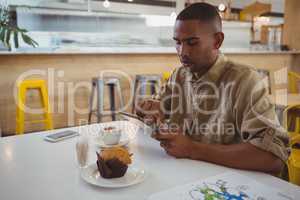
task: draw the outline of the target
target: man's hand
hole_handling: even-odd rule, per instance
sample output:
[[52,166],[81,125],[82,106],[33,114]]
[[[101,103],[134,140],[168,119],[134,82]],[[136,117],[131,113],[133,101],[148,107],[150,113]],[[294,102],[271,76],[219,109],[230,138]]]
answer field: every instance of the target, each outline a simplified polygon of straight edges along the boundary
[[193,149],[193,142],[191,138],[189,136],[185,135],[180,131],[174,132],[165,131],[161,131],[158,133],[153,135],[152,137],[159,141],[161,146],[166,152],[168,154],[177,158],[190,158],[191,156],[191,152]]
[[189,136],[185,135],[180,131],[171,132],[167,131],[161,131],[151,136],[156,139],[157,139],[168,154],[177,158],[185,158],[210,162],[217,164],[223,165],[229,167],[247,170],[252,170],[265,172],[274,174],[278,174],[283,168],[284,164],[279,158],[275,156],[271,153],[260,149],[249,143],[244,143],[227,145],[217,144],[206,144],[199,142],[193,141]]
[[146,100],[141,100],[138,104],[136,108],[136,113],[139,117],[143,118],[146,123],[147,124],[151,124],[159,122],[163,120],[164,116],[161,110],[160,106],[160,102],[159,100],[149,99],[144,99]]

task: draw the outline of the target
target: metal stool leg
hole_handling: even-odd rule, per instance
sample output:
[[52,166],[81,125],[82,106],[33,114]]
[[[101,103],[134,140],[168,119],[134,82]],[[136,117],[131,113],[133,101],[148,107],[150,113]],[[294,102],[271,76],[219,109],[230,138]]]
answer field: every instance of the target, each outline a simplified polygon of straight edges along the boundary
[[136,77],[134,84],[133,95],[132,113],[136,112],[135,111],[136,103],[136,97],[138,85],[139,82]]
[[88,120],[88,124],[92,123],[91,122],[91,120],[93,112],[93,104],[95,92],[96,87],[97,83],[95,79],[93,79],[92,82],[92,87],[91,94],[89,102],[89,111]]
[[97,94],[98,92],[97,99],[97,121],[99,124],[102,120],[102,115],[104,108],[104,81],[100,79],[97,79]]
[[120,110],[123,110],[124,106],[124,101],[121,88],[119,80],[116,84],[116,87],[119,97],[120,104],[119,102],[120,106]]
[[154,88],[154,93],[152,93],[156,95],[160,89],[161,87],[161,77],[158,77],[156,81],[155,79]]
[[140,80],[139,81],[140,86],[139,90],[140,88],[139,94],[142,95],[146,95],[147,93],[147,80],[146,79],[142,79]]
[[155,84],[156,86],[157,81],[151,80],[150,83],[150,91],[151,95],[157,94],[156,93],[156,89]]
[[110,106],[112,121],[115,121],[116,120],[115,109],[115,94],[114,90],[115,84],[110,83],[109,85],[108,83],[109,90],[110,102]]

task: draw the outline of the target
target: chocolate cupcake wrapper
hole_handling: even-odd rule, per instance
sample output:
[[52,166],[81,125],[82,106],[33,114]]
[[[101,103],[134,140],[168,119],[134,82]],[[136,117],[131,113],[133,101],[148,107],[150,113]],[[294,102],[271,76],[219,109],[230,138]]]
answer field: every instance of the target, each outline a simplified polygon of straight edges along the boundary
[[100,175],[104,178],[116,178],[124,176],[129,166],[123,163],[119,160],[117,159],[113,159],[105,161],[99,156],[98,157],[97,164]]

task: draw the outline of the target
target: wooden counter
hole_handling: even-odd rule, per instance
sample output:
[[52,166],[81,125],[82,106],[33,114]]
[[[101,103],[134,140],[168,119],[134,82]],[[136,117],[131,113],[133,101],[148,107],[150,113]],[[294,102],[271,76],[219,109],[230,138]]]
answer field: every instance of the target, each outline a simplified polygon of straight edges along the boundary
[[285,95],[270,95],[269,98],[271,99],[272,103],[273,103],[278,106],[284,107],[284,108],[288,106],[300,105],[300,94],[289,94]]
[[[88,98],[90,94],[90,82],[92,77],[100,75],[101,72],[114,70],[127,74],[132,78],[136,74],[160,74],[170,70],[181,65],[175,53],[144,53],[140,54],[127,53],[111,54],[106,54],[96,53],[82,54],[78,53],[74,54],[12,54],[0,54],[0,123],[3,135],[11,134],[15,132],[15,113],[16,107],[13,93],[16,80],[22,76],[28,74],[27,78],[37,77],[48,80],[49,84],[48,88],[50,96],[51,106],[53,110],[54,122],[55,127],[60,127],[73,126],[82,123],[86,123],[87,119]],[[271,71],[271,80],[275,83],[277,78],[283,77],[286,73],[288,68],[296,71],[300,65],[300,55],[297,53],[282,53],[278,52],[272,54],[260,52],[261,53],[228,53],[226,54],[230,59],[262,69],[266,69]],[[38,106],[39,99],[38,93],[31,91],[27,95],[30,106]],[[128,81],[124,78],[122,80],[122,89],[123,95],[127,100],[130,96],[130,90]],[[40,130],[43,126],[35,126],[27,125],[26,131],[33,131]],[[286,89],[286,83],[282,82],[277,83],[279,89]],[[33,72],[35,75],[28,76]]]

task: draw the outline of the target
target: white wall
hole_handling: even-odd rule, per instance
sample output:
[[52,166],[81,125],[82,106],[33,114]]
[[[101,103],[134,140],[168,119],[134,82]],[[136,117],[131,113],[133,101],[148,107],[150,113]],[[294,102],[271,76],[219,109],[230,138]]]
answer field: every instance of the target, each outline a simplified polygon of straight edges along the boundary
[[[90,6],[93,12],[94,11],[99,11],[125,13],[145,14],[150,15],[169,15],[174,11],[176,11],[176,8],[167,7],[155,6],[144,5],[136,4],[129,3],[124,0],[125,3],[119,3],[111,2],[110,7],[108,8],[104,8],[101,2],[97,1],[98,2],[92,1]],[[38,1],[28,0],[23,1],[21,0],[10,0],[9,3],[11,5],[21,5],[37,7],[55,8],[74,9],[79,10],[83,10],[87,11],[88,9],[87,3],[72,3],[60,2],[56,0],[36,0]]]
[[[100,45],[115,46],[127,44],[129,46],[140,42],[142,46],[161,46],[163,44],[168,46],[172,46],[172,41],[173,27],[147,27],[144,20],[138,15],[132,15],[128,19],[122,17],[98,18],[91,19],[79,18],[75,16],[62,17],[58,16],[56,20],[49,16],[37,17],[27,13],[18,12],[19,25],[30,30],[33,35],[38,41],[41,47],[52,47],[57,41],[66,40],[76,40],[78,45]],[[225,35],[224,48],[246,49],[250,49],[250,24],[237,22],[224,22],[224,29]],[[121,5],[123,12],[132,12],[146,14],[169,15],[174,9],[170,8],[147,6],[139,6],[135,5],[118,3],[113,4],[109,11],[118,11]],[[68,6],[85,8],[80,4],[54,3],[51,0],[46,4],[50,7],[59,7]],[[30,1],[10,0],[10,3],[25,3],[33,5],[37,5],[44,1],[40,0]],[[241,1],[233,0],[233,7],[241,7],[252,2],[252,0],[247,0]],[[272,2],[281,9],[282,0],[265,0],[265,2]],[[93,10],[105,10],[98,1],[97,5],[93,4]],[[226,0],[206,0],[217,5],[222,2],[226,2]],[[48,19],[46,26],[45,24],[46,18]],[[74,25],[74,21],[79,24]]]

